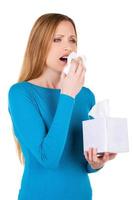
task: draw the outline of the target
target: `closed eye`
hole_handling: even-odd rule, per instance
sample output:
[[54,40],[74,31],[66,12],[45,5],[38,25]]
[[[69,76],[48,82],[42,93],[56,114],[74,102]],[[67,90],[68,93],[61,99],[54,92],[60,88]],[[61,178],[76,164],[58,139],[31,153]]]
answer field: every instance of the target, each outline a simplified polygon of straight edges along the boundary
[[[54,41],[54,42],[58,42],[63,41],[59,38],[55,38]],[[78,42],[74,39],[70,39],[70,42],[75,43],[76,43]]]
[[58,42],[62,40],[60,38],[56,38],[55,37],[54,42]]
[[73,39],[69,41],[72,41],[70,42],[77,43],[77,41]]

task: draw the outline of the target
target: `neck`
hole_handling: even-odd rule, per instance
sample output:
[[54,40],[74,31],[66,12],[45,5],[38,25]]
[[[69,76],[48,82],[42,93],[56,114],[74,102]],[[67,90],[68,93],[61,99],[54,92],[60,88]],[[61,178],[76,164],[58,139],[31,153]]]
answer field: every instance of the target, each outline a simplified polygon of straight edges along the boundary
[[61,84],[60,86],[60,80],[61,72],[55,70],[49,67],[48,66],[39,78],[37,78],[40,84],[43,86],[55,88],[60,88]]

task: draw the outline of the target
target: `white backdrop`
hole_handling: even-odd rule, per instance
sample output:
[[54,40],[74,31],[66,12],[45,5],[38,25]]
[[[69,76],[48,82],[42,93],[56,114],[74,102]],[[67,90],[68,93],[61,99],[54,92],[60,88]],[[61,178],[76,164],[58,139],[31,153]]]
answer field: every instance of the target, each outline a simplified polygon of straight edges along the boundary
[[20,165],[16,152],[16,149],[12,135],[10,118],[7,109],[7,98],[8,88],[17,80],[21,67],[24,53],[30,31],[35,20],[41,15],[48,12],[57,12],[65,14],[73,18],[77,26],[79,38],[79,50],[87,55],[87,70],[85,86],[90,87],[95,94],[97,102],[106,98],[110,99],[111,111],[112,116],[124,117],[128,117],[128,122],[130,146],[130,152],[128,153],[119,154],[115,160],[108,162],[102,170],[94,174],[90,175],[91,182],[93,187],[93,200],[132,200],[133,198],[131,183],[133,176],[132,170],[133,168],[133,159],[132,155],[133,149],[133,135],[132,137],[133,129],[132,123],[133,103],[132,87],[133,83],[132,79],[133,57],[133,4],[132,0],[93,0],[75,1],[69,0],[65,1],[61,0],[49,1],[42,0],[14,1],[5,0],[0,2],[0,87],[0,159],[0,200],[16,200],[22,173],[24,168]]

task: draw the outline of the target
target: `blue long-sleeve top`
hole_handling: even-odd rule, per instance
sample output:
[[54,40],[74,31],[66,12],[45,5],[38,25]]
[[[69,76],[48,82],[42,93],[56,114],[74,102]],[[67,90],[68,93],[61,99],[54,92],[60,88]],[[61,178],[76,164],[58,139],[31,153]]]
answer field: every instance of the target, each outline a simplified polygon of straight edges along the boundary
[[20,144],[25,160],[24,170],[22,178],[21,185],[18,196],[18,200],[74,200],[72,199],[81,200],[91,200],[92,196],[92,190],[88,174],[97,171],[92,168],[86,160],[83,153],[83,136],[82,121],[89,119],[88,114],[89,111],[95,103],[95,98],[93,93],[89,88],[83,87],[78,94],[74,98],[66,94],[61,93],[60,89],[42,87],[27,81],[23,81],[12,85],[9,89],[8,96],[8,110],[10,114],[13,126],[14,133]]

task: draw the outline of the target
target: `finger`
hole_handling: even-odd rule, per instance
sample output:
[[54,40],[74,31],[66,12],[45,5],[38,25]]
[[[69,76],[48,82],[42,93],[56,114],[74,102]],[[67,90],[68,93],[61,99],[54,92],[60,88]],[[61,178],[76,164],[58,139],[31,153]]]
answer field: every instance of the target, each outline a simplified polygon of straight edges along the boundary
[[[72,66],[72,71],[73,73],[77,71],[79,64],[82,65],[83,65],[83,61],[82,57],[78,56],[80,57],[78,57],[74,59],[72,59],[71,64],[73,67]],[[75,67],[75,65],[76,65],[76,66]]]
[[80,65],[83,67],[81,68],[85,68],[84,63],[82,57],[78,57],[74,60],[76,60],[79,66]]
[[92,157],[91,148],[89,148],[88,152],[87,150],[87,155],[89,162],[92,162]]
[[109,155],[117,155],[117,153],[109,153]]
[[109,153],[107,152],[105,152],[103,158],[103,159],[106,163],[107,160],[109,160]]
[[86,70],[83,70],[80,76],[80,80],[83,81],[85,80],[85,76]]
[[83,67],[82,64],[79,64],[75,74],[76,74],[76,76],[80,78],[81,75],[83,71]]
[[79,56],[76,60],[77,64],[78,64],[76,70],[77,71],[75,71],[77,76],[80,76],[83,70],[84,66],[82,61]]
[[118,153],[110,153],[109,156],[109,160],[111,160],[115,158],[117,154]]
[[78,56],[75,60],[80,64],[83,64],[83,61],[82,57]]
[[68,73],[68,74],[71,73],[69,74],[74,74],[76,71],[78,66],[78,62],[75,60],[73,58],[70,64],[70,69]]
[[94,148],[92,149],[93,155],[93,162],[97,162],[97,152],[96,148]]
[[89,161],[93,162],[93,148],[90,148],[90,154],[91,160]]

